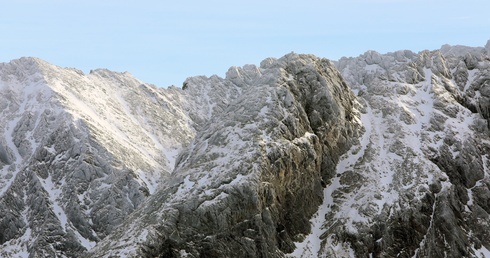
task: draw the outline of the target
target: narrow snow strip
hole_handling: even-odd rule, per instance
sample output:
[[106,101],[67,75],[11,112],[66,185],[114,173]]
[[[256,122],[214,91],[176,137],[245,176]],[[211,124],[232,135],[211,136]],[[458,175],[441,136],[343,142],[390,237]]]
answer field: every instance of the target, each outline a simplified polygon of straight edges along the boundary
[[428,226],[427,232],[424,236],[424,237],[420,243],[419,247],[415,250],[415,253],[413,257],[411,258],[417,258],[419,253],[420,249],[424,247],[427,240],[427,236],[430,232],[433,226],[433,222],[435,213],[436,205],[438,200],[437,199],[437,195],[436,195],[432,208],[433,209],[432,212],[430,219],[429,228]]
[[[372,134],[373,138],[372,143],[377,152],[377,157],[390,157],[394,155],[385,148],[385,138],[383,134],[385,130],[384,128],[380,128],[383,126],[383,121],[382,112],[375,113],[377,114],[372,114],[371,119],[373,123],[373,130]],[[374,171],[379,172],[378,181],[379,182],[378,187],[385,193],[386,193],[393,181],[394,173],[390,166],[390,159],[385,160],[381,159],[378,159],[370,164]]]
[[80,244],[88,250],[92,249],[96,244],[96,242],[90,240],[84,237],[75,229],[73,229],[73,231],[75,235],[78,239]]
[[470,88],[471,84],[474,80],[478,70],[476,69],[472,69],[474,70],[468,70],[468,79],[466,84],[464,88],[464,92],[466,93],[466,91]]
[[181,150],[178,148],[170,148],[166,149],[161,145],[159,146],[162,146],[161,149],[164,154],[166,158],[168,163],[167,163],[170,170],[169,172],[171,173],[175,167],[176,163],[176,160]]
[[347,169],[355,164],[364,154],[366,149],[369,145],[370,141],[370,137],[373,130],[373,126],[371,120],[373,116],[372,109],[366,101],[367,109],[367,114],[361,114],[361,123],[364,127],[365,131],[360,140],[360,145],[361,147],[357,153],[353,154],[359,146],[354,146],[345,154],[343,156],[337,166],[337,173],[343,173]]
[[139,176],[135,179],[138,181],[139,181],[140,185],[146,185],[151,195],[155,192],[158,183],[153,180],[153,178],[148,178],[146,173],[145,173],[140,169],[136,171],[136,174]]
[[[310,221],[312,225],[312,232],[301,242],[295,242],[296,248],[294,252],[288,255],[291,257],[318,257],[321,247],[321,241],[320,237],[325,231],[324,225],[325,223],[325,217],[331,210],[331,208],[334,204],[334,200],[332,197],[334,191],[341,187],[340,181],[340,177],[336,176],[332,181],[330,185],[324,189],[323,203],[317,212]],[[366,130],[363,135],[360,141],[360,150],[358,145],[352,146],[350,150],[343,156],[337,166],[337,173],[340,174],[344,173],[347,169],[356,164],[357,161],[363,156],[366,149],[369,144],[372,131],[371,117],[373,116],[370,106],[368,104],[367,108],[368,112],[361,115],[361,122]]]
[[490,176],[488,169],[488,165],[487,167],[488,161],[488,154],[482,156],[482,161],[484,173],[484,177]]
[[68,221],[66,214],[64,210],[61,205],[60,205],[58,200],[61,198],[62,194],[62,190],[56,187],[53,182],[50,174],[47,179],[40,179],[40,181],[47,193],[48,193],[50,202],[53,206],[53,210],[55,214],[58,218],[64,230],[66,231],[66,228]]
[[[7,144],[7,148],[8,148],[13,152],[15,160],[13,161],[11,165],[6,165],[2,170],[2,175],[6,175],[9,170],[14,174],[12,176],[0,190],[0,196],[2,196],[10,187],[12,183],[15,179],[19,171],[23,170],[23,159],[19,152],[17,147],[13,141],[14,130],[22,117],[22,113],[25,108],[25,100],[20,109],[20,113],[16,118],[12,120],[7,124],[5,133],[4,134],[4,138]],[[16,170],[11,169],[13,165]]]
[[328,187],[324,191],[324,203],[320,207],[318,211],[310,221],[312,225],[312,232],[308,235],[306,237],[303,242],[299,242],[295,243],[296,247],[295,251],[289,255],[292,257],[313,257],[317,256],[321,248],[321,241],[320,237],[324,232],[325,215],[331,210],[331,206],[334,204],[332,196],[332,193],[340,187],[340,178],[336,177]]

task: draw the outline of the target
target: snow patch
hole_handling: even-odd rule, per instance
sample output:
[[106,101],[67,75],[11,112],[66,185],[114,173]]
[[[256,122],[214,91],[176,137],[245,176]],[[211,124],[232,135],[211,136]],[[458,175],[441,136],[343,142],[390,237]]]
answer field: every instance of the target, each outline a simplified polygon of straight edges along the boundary
[[217,204],[222,200],[226,199],[226,198],[230,195],[224,192],[221,192],[220,194],[213,198],[214,199],[204,201],[200,206],[204,207],[209,206],[211,206]]
[[147,187],[150,194],[152,195],[155,191],[158,183],[154,181],[154,178],[148,178],[146,174],[141,170],[140,169],[136,171],[136,174],[139,176],[135,178],[140,184],[141,185],[143,185]]
[[72,228],[72,230],[75,235],[79,241],[80,244],[88,250],[91,250],[96,244],[96,242],[94,241],[92,241],[84,237],[74,228]]
[[490,250],[486,248],[486,247],[482,245],[483,246],[479,249],[474,249],[474,250],[476,257],[481,258],[486,258],[490,257]]
[[177,157],[181,150],[177,148],[168,148],[166,149],[161,146],[161,149],[165,156],[167,160],[168,167],[170,168],[170,173],[175,168],[176,162]]
[[179,186],[178,190],[175,195],[178,196],[182,196],[187,193],[192,189],[195,184],[195,182],[190,181],[190,175],[187,175],[184,179],[183,183]]
[[64,178],[63,181],[59,183],[61,184],[59,186],[55,185],[52,180],[51,175],[50,175],[45,179],[41,179],[40,177],[40,181],[43,187],[48,194],[48,197],[53,207],[53,211],[57,217],[66,233],[66,229],[68,221],[66,214],[63,208],[60,204],[60,201],[63,195],[62,194],[61,186],[64,185]]

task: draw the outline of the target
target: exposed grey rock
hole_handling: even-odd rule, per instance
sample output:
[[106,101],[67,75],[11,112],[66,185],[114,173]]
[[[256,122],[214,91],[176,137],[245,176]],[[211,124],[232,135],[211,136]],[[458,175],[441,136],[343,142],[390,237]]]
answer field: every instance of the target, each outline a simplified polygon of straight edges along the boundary
[[[490,245],[484,229],[488,227],[489,215],[482,200],[488,200],[488,153],[490,146],[488,129],[482,127],[482,121],[488,120],[486,84],[488,59],[481,48],[443,46],[440,51],[424,51],[404,62],[394,63],[387,67],[363,67],[365,56],[338,63],[344,77],[354,90],[365,93],[360,96],[372,112],[365,115],[362,121],[374,121],[369,134],[364,136],[369,142],[362,159],[353,162],[350,170],[342,174],[364,174],[363,180],[342,181],[341,193],[332,195],[334,206],[326,214],[325,228],[330,228],[322,236],[322,245],[337,245],[338,249],[327,248],[318,250],[314,255],[336,256],[351,252],[357,257],[472,257],[483,257]],[[362,212],[365,206],[380,205],[377,212],[371,213]],[[359,217],[347,218],[343,217],[349,209],[357,211]],[[387,72],[400,79],[395,83],[388,80],[382,75]],[[372,179],[390,182],[381,188],[372,183]],[[394,58],[398,54],[390,53],[380,56],[380,60]],[[367,77],[356,77],[365,73]],[[343,222],[346,227],[337,226]],[[312,254],[305,250],[304,254]]]
[[[179,257],[185,255],[211,257],[280,257],[296,248],[293,242],[299,234],[306,234],[310,230],[309,219],[322,201],[322,182],[330,180],[335,174],[334,166],[340,157],[357,139],[358,125],[355,99],[331,63],[311,56],[290,54],[280,59],[264,61],[260,69],[248,67],[231,69],[225,78],[241,89],[240,94],[203,126],[190,146],[181,154],[177,167],[170,180],[139,209],[133,214],[125,225],[99,243],[87,256],[154,256]],[[186,91],[192,89],[196,79],[188,80]],[[207,85],[206,79],[201,77],[200,85]]]
[[369,51],[357,58],[343,58],[336,63],[339,72],[330,61],[309,55],[289,54],[279,59],[267,58],[259,66],[230,67],[225,77],[191,77],[184,82],[182,89],[171,87],[164,89],[142,83],[129,74],[97,69],[85,75],[79,70],[56,67],[36,58],[24,58],[0,65],[0,256],[9,257],[312,257],[482,257],[490,251],[490,178],[489,172],[490,130],[490,62],[488,46],[477,48],[446,45],[436,51],[380,53]]
[[0,143],[0,165],[6,164],[9,165],[11,164],[11,161],[8,153],[5,147]]
[[190,120],[180,106],[171,104],[173,100],[168,100],[174,92],[164,95],[154,87],[143,85],[127,73],[116,73],[105,70],[97,70],[88,75],[69,69],[60,68],[34,58],[24,58],[0,65],[0,103],[7,103],[1,117],[0,172],[0,229],[0,257],[16,257],[28,254],[32,257],[75,257],[92,247],[111,232],[154,191],[160,180],[166,178],[173,169],[175,157],[179,149],[190,141],[194,133]]

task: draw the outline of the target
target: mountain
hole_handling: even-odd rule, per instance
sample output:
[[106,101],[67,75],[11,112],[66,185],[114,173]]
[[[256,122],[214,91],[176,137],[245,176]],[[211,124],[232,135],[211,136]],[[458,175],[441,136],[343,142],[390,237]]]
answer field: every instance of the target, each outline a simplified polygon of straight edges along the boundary
[[423,51],[417,54],[407,51],[400,51],[383,55],[370,51],[357,58],[342,58],[337,64],[343,76],[362,101],[364,109],[361,119],[366,130],[358,154],[346,158],[345,163],[340,164],[339,179],[327,188],[326,193],[331,192],[335,196],[326,212],[328,221],[322,225],[328,229],[322,244],[334,246],[324,252],[327,256],[337,253],[335,247],[351,248],[356,256],[399,257],[490,257],[490,247],[488,231],[490,186],[488,173],[489,133],[490,125],[488,111],[489,100],[488,85],[490,62],[490,41],[486,48],[472,48],[446,45],[436,51]]
[[167,96],[160,96],[156,88],[142,84],[128,73],[119,74],[105,70],[97,70],[85,75],[78,70],[60,68],[35,58],[23,58],[1,65],[1,93],[0,164],[1,174],[0,229],[1,256],[20,256],[15,252],[29,253],[34,257],[63,255],[72,256],[84,250],[88,250],[112,231],[155,190],[160,181],[166,180],[173,167],[178,150],[191,141],[195,133],[193,125],[184,114],[182,106],[167,104],[179,97],[177,90],[167,89]]
[[[90,256],[157,256],[168,257],[183,256],[224,257],[271,256],[279,257],[294,250],[293,236],[306,233],[310,230],[309,219],[322,201],[322,183],[335,174],[335,163],[357,138],[360,127],[355,98],[331,62],[314,57],[291,54],[277,60],[267,59],[259,67],[251,66],[230,69],[222,82],[239,94],[225,98],[228,102],[225,108],[214,115],[199,131],[191,144],[181,152],[172,175],[172,180],[163,183],[159,191],[152,196],[120,227],[91,250]],[[196,85],[215,85],[221,82],[214,79],[186,80],[186,90],[192,91]]]
[[343,58],[334,62],[313,56],[291,53],[279,59],[267,58],[261,64],[230,68],[224,77],[190,77],[181,87],[158,88],[141,82],[130,74],[98,69],[87,74],[75,69],[58,67],[36,58],[23,58],[0,65],[0,257],[377,257],[490,257],[490,180],[489,176],[490,126],[490,41],[486,47],[444,46],[440,50],[422,52],[400,51],[385,54],[369,51],[357,58]]

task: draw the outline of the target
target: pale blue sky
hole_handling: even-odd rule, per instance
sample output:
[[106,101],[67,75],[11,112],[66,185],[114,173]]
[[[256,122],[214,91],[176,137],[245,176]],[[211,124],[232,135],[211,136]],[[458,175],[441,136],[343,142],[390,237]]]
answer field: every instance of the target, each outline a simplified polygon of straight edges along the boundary
[[490,0],[444,0],[345,0],[259,1],[255,0],[241,1],[210,0],[206,1],[94,0],[77,1],[69,0],[24,0],[8,1],[0,0],[0,62],[5,62],[24,56],[35,56],[60,66],[78,68],[86,72],[96,68],[106,68],[120,72],[129,71],[140,80],[163,87],[173,84],[180,86],[187,76],[216,74],[223,76],[230,66],[239,66],[250,63],[257,64],[266,57],[280,57],[289,52],[308,53],[332,59],[338,59],[343,56],[357,56],[368,50],[375,50],[382,53],[403,49],[418,51],[438,48],[444,43],[474,46],[484,46],[490,37]]

